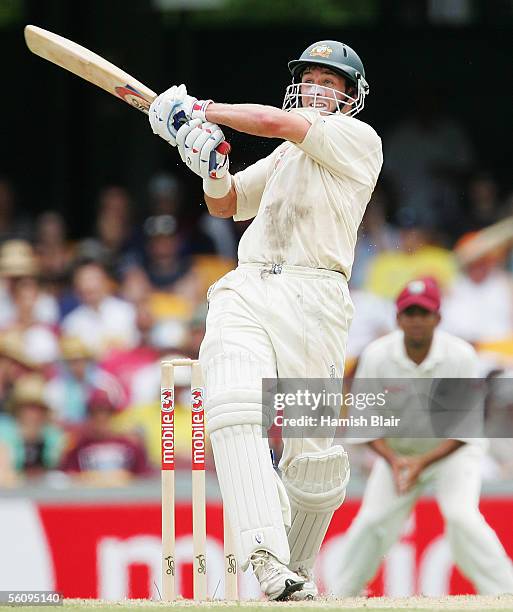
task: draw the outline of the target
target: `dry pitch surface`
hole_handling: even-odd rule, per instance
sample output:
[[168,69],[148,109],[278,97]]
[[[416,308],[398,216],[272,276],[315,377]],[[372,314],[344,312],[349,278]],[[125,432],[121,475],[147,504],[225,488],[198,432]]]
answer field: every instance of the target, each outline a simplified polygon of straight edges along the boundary
[[[359,610],[370,612],[409,610],[409,612],[441,611],[462,612],[476,611],[493,612],[507,610],[513,611],[513,594],[495,597],[481,596],[455,596],[435,598],[423,597],[395,598],[367,598],[326,599],[298,604],[290,602],[281,603],[269,602],[241,602],[237,603],[217,601],[199,603],[188,600],[180,600],[172,604],[145,600],[134,600],[119,602],[107,602],[98,600],[65,599],[62,607],[40,606],[27,607],[27,612],[45,612],[65,610],[90,612],[100,610],[115,612],[156,612],[163,608],[185,609],[189,612],[196,610],[220,610],[226,612],[240,608],[245,612],[261,612],[265,607],[284,608],[289,612],[304,610],[313,611],[337,610],[337,612],[353,612]],[[0,606],[0,610],[13,610],[12,607]]]

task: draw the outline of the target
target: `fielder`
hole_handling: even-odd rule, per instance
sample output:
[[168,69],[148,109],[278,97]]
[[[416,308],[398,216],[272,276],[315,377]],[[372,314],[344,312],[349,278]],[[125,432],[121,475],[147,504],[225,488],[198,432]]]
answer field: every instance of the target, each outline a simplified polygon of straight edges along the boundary
[[[310,45],[289,67],[294,81],[287,88],[282,109],[255,104],[220,104],[188,96],[184,85],[170,88],[154,101],[149,114],[152,130],[178,149],[183,161],[202,178],[205,200],[211,215],[244,220],[255,218],[239,242],[239,267],[219,280],[208,293],[209,309],[200,358],[206,385],[207,422],[223,499],[236,539],[239,563],[244,570],[251,565],[264,593],[272,600],[312,598],[317,593],[312,574],[313,564],[334,511],[343,503],[349,470],[346,452],[330,440],[285,439],[279,479],[273,469],[267,441],[262,435],[262,378],[343,377],[346,340],[353,309],[347,285],[352,265],[358,228],[382,166],[381,140],[370,126],[354,118],[363,107],[368,88],[362,62],[356,53],[343,43],[327,40]],[[218,124],[252,135],[284,140],[273,153],[231,177],[228,156],[214,150],[225,138]]]
[[[478,508],[481,480],[480,462],[487,442],[479,439],[457,440],[388,438],[375,440],[369,443],[379,457],[374,465],[366,487],[361,508],[345,536],[338,573],[339,577],[337,596],[357,596],[367,582],[373,578],[383,557],[398,538],[402,527],[416,501],[429,483],[434,485],[436,498],[446,525],[446,533],[455,563],[474,584],[479,593],[491,595],[513,592],[513,575],[512,564],[493,530],[485,521]],[[355,376],[361,378],[473,378],[477,376],[479,361],[474,349],[463,340],[437,329],[440,319],[440,292],[432,278],[410,282],[397,299],[397,320],[399,329],[371,343],[362,354]]]

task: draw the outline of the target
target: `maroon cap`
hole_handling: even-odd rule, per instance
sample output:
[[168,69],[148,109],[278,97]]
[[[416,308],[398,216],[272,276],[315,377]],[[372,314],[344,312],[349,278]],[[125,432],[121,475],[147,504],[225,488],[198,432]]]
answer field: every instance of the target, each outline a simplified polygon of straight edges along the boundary
[[410,306],[419,306],[431,312],[438,312],[440,308],[441,296],[439,288],[435,279],[431,277],[428,277],[410,281],[397,297],[396,304],[398,313],[402,312]]

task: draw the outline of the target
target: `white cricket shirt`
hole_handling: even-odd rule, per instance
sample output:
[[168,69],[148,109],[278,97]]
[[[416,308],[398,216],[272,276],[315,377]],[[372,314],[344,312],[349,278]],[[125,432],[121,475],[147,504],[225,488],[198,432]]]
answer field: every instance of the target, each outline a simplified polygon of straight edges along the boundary
[[[355,377],[362,378],[472,378],[478,377],[479,359],[475,350],[469,343],[438,328],[435,332],[430,350],[424,361],[418,365],[408,357],[404,343],[404,335],[402,330],[397,330],[378,339],[368,345],[361,355]],[[392,449],[402,454],[420,454],[438,446],[441,440],[430,438],[386,438],[387,442]],[[486,446],[484,439],[461,439],[466,442]]]
[[354,118],[340,114],[325,116],[312,109],[293,109],[312,123],[302,144],[284,142],[270,155],[235,175],[235,186],[237,194],[237,212],[233,219],[237,221],[255,218],[241,238],[238,254],[240,263],[275,263],[340,271],[349,279],[353,260],[358,228],[376,183],[383,161],[381,139],[369,125]]

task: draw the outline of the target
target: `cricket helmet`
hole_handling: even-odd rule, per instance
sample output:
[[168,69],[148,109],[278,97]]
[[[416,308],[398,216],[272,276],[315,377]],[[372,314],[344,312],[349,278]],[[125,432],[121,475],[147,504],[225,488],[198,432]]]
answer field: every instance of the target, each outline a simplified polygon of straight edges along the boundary
[[330,40],[324,40],[313,43],[305,49],[299,58],[289,62],[288,66],[293,78],[293,82],[287,89],[283,109],[288,110],[302,106],[300,83],[302,75],[306,67],[313,65],[328,68],[345,78],[349,85],[353,87],[354,95],[350,96],[345,93],[342,106],[350,106],[349,110],[344,114],[354,115],[363,109],[365,96],[369,93],[369,87],[365,78],[365,72],[363,64],[357,53],[349,46],[341,42]]

